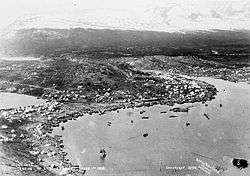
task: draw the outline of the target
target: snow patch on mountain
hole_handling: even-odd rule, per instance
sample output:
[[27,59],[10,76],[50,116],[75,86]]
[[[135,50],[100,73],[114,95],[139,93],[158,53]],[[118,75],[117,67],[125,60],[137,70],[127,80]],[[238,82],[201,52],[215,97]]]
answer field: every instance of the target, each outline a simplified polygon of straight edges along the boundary
[[245,29],[250,29],[250,2],[244,1],[218,1],[214,2],[211,2],[203,5],[196,3],[186,3],[182,4],[178,3],[174,3],[158,6],[151,6],[144,9],[115,10],[113,9],[89,9],[68,13],[58,14],[54,13],[46,14],[31,14],[18,18],[4,29],[5,36],[11,37],[18,29],[41,28],[59,28],[63,29],[74,28],[111,29],[134,30],[164,31],[169,32],[183,32],[189,30],[207,30],[220,29],[224,30]]

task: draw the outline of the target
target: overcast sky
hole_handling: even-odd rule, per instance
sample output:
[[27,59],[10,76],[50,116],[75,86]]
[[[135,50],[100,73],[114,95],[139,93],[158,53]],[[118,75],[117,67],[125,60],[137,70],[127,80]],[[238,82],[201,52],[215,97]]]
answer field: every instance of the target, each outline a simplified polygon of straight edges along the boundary
[[[197,4],[202,8],[206,8],[206,4],[210,4],[215,2],[223,1],[227,2],[232,0],[0,0],[0,29],[12,22],[17,18],[24,15],[31,14],[36,14],[63,13],[67,12],[68,13],[74,13],[81,10],[86,9],[111,8],[109,9],[140,9],[140,10],[155,6],[159,6],[170,3],[177,3],[188,4],[192,3]],[[249,1],[247,0],[233,0],[235,1],[245,1]]]

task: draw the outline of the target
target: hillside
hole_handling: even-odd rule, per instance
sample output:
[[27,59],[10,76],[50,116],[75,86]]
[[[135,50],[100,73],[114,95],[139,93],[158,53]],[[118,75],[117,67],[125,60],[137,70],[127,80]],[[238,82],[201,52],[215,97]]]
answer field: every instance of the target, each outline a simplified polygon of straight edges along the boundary
[[59,56],[67,54],[86,55],[100,58],[105,57],[124,56],[163,55],[168,55],[172,56],[181,55],[196,55],[209,58],[212,55],[214,59],[224,57],[235,59],[235,58],[244,60],[248,58],[250,53],[250,31],[245,30],[229,31],[218,30],[208,31],[199,31],[183,33],[176,32],[174,33],[163,32],[143,31],[120,30],[82,29],[84,28],[68,29],[53,29],[45,28],[43,29],[25,29],[17,31],[14,36],[7,38],[2,38],[1,43],[1,52],[6,55],[17,56]]

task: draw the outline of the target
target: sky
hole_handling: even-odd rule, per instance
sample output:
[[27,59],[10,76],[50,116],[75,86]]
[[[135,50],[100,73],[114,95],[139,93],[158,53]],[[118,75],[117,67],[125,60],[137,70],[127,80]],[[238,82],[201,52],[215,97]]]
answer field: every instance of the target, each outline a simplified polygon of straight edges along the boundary
[[[201,8],[206,8],[207,5],[223,1],[228,2],[232,0],[0,0],[0,28],[3,28],[12,22],[19,17],[30,14],[46,14],[55,13],[62,14],[66,12],[69,13],[74,13],[86,9],[100,9],[100,8],[117,10],[124,9],[133,9],[144,10],[149,7],[163,6],[167,4],[175,3],[188,4],[192,3]],[[234,0],[234,1],[238,2],[247,1],[249,0]]]

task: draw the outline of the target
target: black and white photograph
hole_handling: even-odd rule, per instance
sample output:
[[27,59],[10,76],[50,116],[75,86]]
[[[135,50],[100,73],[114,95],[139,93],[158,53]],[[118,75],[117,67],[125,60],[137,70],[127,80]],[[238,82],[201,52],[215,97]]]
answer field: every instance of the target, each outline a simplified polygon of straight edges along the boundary
[[0,176],[250,176],[250,0],[0,0]]

